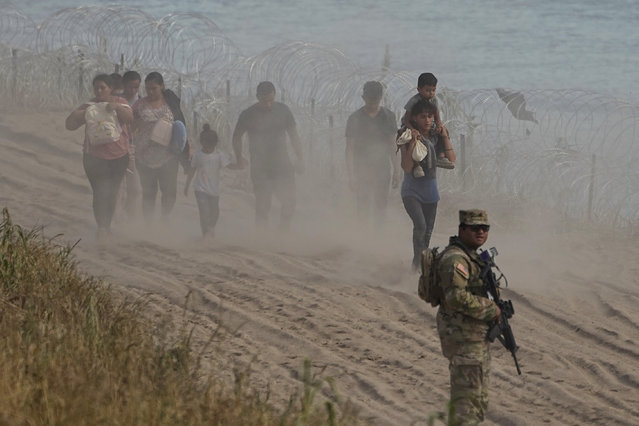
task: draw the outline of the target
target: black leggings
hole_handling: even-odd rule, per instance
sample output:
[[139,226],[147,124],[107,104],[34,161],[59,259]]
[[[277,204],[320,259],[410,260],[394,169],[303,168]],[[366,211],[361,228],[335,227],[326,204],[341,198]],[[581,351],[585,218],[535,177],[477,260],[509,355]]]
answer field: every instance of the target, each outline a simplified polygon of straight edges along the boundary
[[163,217],[167,217],[175,205],[177,194],[177,181],[179,162],[177,157],[173,157],[163,165],[157,168],[150,168],[136,161],[136,167],[139,173],[142,192],[142,204],[143,216],[147,221],[153,218],[154,214],[158,188],[161,192],[161,212]]
[[99,229],[109,230],[114,212],[120,185],[126,171],[128,164],[129,158],[128,154],[120,158],[109,160],[102,159],[85,153],[83,156],[83,166],[93,191],[93,211],[95,219]]

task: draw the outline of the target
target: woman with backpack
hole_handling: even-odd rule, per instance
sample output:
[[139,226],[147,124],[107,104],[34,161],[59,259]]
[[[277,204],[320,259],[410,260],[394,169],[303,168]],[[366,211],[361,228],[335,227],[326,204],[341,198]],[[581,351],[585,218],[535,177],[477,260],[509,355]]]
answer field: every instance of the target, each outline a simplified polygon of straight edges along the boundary
[[[144,80],[146,96],[138,100],[133,107],[134,118],[133,129],[133,143],[135,147],[136,159],[136,167],[139,173],[142,190],[142,207],[144,219],[148,222],[152,219],[154,214],[158,187],[161,193],[161,210],[163,218],[167,218],[175,204],[177,193],[177,175],[180,161],[184,161],[185,172],[188,168],[189,147],[185,137],[185,119],[180,108],[180,100],[174,92],[165,88],[162,75],[157,72],[150,72]],[[174,135],[175,129],[182,133],[182,145],[176,147]],[[177,127],[174,123],[180,123]]]
[[83,146],[83,166],[93,191],[93,212],[98,227],[97,232],[97,239],[103,239],[110,234],[110,227],[116,204],[119,187],[127,168],[129,156],[129,136],[127,126],[133,119],[132,110],[125,99],[111,95],[113,84],[111,77],[106,74],[100,74],[94,78],[92,84],[95,97],[88,102],[75,109],[66,119],[65,126],[67,130],[76,130],[85,124],[85,136]]

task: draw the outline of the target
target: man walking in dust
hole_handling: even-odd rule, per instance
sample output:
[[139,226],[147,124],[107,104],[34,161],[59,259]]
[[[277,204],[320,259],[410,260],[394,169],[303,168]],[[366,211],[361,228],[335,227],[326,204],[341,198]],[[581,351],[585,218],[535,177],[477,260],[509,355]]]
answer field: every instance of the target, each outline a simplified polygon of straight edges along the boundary
[[369,81],[364,84],[362,96],[365,105],[350,115],[348,119],[345,132],[346,140],[346,163],[350,188],[355,194],[358,218],[367,224],[372,215],[374,225],[379,226],[383,225],[385,221],[390,184],[394,188],[398,186],[401,169],[399,163],[399,157],[396,153],[395,139],[397,127],[394,113],[380,105],[383,95],[383,85],[377,81]]
[[[281,202],[281,216],[280,227],[285,230],[289,229],[293,216],[296,202],[295,191],[295,173],[303,173],[304,165],[301,145],[294,118],[290,110],[285,104],[275,101],[275,88],[272,82],[264,81],[258,84],[256,94],[258,102],[240,113],[233,135],[233,147],[237,163],[230,167],[245,168],[247,161],[242,154],[242,139],[245,133],[248,133],[250,161],[250,172],[255,196],[256,224],[261,227],[267,226],[273,195]],[[291,161],[287,147],[287,135],[296,158],[295,164]]]

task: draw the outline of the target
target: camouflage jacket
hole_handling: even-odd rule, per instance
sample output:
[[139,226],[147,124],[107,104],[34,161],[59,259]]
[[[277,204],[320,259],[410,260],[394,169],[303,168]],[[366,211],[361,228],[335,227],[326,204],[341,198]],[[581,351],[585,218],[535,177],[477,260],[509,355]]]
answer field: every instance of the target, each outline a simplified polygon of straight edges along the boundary
[[440,337],[453,341],[464,342],[480,342],[485,341],[489,325],[497,316],[497,305],[487,298],[483,282],[480,277],[480,267],[481,261],[476,252],[464,247],[457,237],[451,237],[449,246],[442,252],[442,256],[439,262],[437,273],[443,296],[437,315]]

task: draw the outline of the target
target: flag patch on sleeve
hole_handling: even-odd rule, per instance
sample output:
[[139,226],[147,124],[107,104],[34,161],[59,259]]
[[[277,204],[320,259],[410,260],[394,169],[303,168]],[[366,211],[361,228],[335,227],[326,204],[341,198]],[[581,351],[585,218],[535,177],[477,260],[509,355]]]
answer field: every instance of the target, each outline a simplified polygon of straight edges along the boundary
[[455,266],[455,270],[466,279],[470,278],[469,277],[469,274],[467,269],[461,262],[457,262]]

